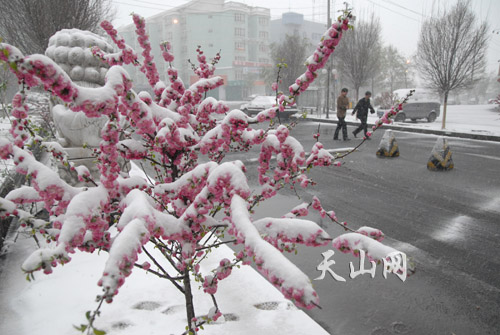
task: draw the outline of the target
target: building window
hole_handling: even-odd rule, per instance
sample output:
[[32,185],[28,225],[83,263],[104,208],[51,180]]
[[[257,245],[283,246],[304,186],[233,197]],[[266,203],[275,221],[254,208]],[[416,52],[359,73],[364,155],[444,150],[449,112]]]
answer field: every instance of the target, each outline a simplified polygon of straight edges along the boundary
[[211,19],[214,17],[212,15],[208,15],[208,18]]
[[244,79],[243,72],[242,70],[235,70],[234,74],[235,76],[235,80],[242,80]]
[[243,28],[235,28],[235,36],[238,37],[245,37],[245,29]]
[[245,21],[245,15],[241,13],[236,13],[234,14],[235,22],[237,22],[244,23]]
[[239,51],[243,51],[245,50],[245,46],[244,42],[235,42],[235,50]]
[[259,17],[259,25],[263,26],[267,26],[269,23],[269,22],[268,18],[264,17]]
[[259,44],[259,51],[262,52],[267,52],[268,50],[268,46],[265,44],[261,44],[263,43]]
[[269,35],[267,31],[260,31],[259,34],[259,38],[262,39],[268,39],[268,35]]
[[267,58],[259,58],[258,61],[259,63],[263,63],[267,64],[269,63],[269,59]]
[[246,57],[242,56],[235,56],[235,61],[242,61],[242,62],[246,61]]
[[212,33],[213,31],[213,30],[211,27],[209,30],[208,28],[208,33]]
[[209,43],[208,46],[211,48],[213,48],[213,43]]

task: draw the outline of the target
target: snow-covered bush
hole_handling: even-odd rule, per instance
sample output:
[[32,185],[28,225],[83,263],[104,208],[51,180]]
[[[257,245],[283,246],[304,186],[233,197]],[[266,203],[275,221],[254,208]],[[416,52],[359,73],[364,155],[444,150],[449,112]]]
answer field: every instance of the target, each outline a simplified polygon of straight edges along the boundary
[[[348,28],[350,13],[346,13],[325,32],[313,55],[306,60],[307,71],[290,87],[289,95],[277,94],[277,105],[252,118],[238,110],[231,110],[222,102],[206,97],[207,92],[222,85],[223,79],[213,74],[220,55],[209,61],[199,47],[195,72],[200,80],[186,88],[171,64],[173,59],[168,42],[162,44],[163,58],[169,65],[167,82],[161,81],[152,56],[143,18],[133,15],[138,40],[143,49],[142,58],[121,39],[108,21],[101,24],[119,49],[111,55],[94,46],[92,53],[110,65],[103,87],[93,88],[79,86],[51,59],[42,55],[25,56],[13,46],[0,43],[0,60],[7,63],[24,88],[13,98],[13,143],[0,139],[0,158],[13,158],[19,172],[29,177],[30,185],[13,191],[4,199],[0,199],[0,215],[18,216],[22,223],[43,235],[54,247],[37,250],[21,266],[30,278],[39,269],[48,274],[56,266],[70,261],[77,249],[86,252],[103,251],[108,260],[98,283],[104,289],[98,303],[111,302],[135,266],[170,281],[185,295],[189,333],[195,333],[200,324],[214,320],[221,315],[217,303],[206,321],[195,318],[191,289],[191,278],[199,280],[204,291],[215,298],[219,282],[231,274],[235,266],[254,262],[259,270],[288,298],[301,307],[312,308],[320,302],[309,278],[287,259],[281,252],[293,250],[295,244],[318,246],[331,243],[332,238],[314,222],[300,218],[313,209],[353,233],[335,238],[333,246],[345,252],[353,252],[363,246],[373,258],[384,258],[380,250],[394,250],[380,245],[382,233],[377,230],[354,231],[338,221],[333,211],[326,211],[317,197],[293,209],[282,218],[252,219],[252,210],[261,202],[273,197],[286,185],[306,187],[312,183],[305,173],[311,168],[338,165],[339,156],[330,155],[319,141],[315,143],[308,157],[300,142],[290,135],[291,125],[269,123],[268,129],[254,129],[252,125],[267,122],[278,114],[312,83]],[[106,116],[107,122],[101,132],[102,140],[95,153],[100,176],[96,179],[86,168],[67,161],[63,148],[56,143],[45,143],[28,128],[25,89],[40,85],[59,98],[75,112],[81,111],[91,118]],[[30,152],[30,145],[41,142],[42,146],[80,178],[81,186],[68,185],[56,172],[34,159]],[[247,183],[246,168],[241,161],[226,161],[226,152],[248,150],[253,146],[260,146],[258,173],[260,187],[252,190]],[[213,246],[229,242],[243,245],[243,250],[232,259],[223,259],[211,273],[201,273],[199,264]],[[133,90],[133,84],[122,64],[140,65],[154,91],[154,96]],[[119,157],[145,162],[152,168],[154,180],[129,175],[120,170]],[[43,203],[50,217],[46,220],[35,217],[22,207],[31,203]],[[147,251],[153,245],[164,257],[160,260]],[[146,253],[151,262],[137,263],[140,252]],[[89,317],[91,330],[96,311]],[[226,115],[218,122],[215,114]]]

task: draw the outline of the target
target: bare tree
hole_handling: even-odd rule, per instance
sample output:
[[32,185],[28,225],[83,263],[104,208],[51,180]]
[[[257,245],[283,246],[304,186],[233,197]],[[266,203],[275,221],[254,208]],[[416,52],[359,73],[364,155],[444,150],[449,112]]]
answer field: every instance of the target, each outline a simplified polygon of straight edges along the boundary
[[105,19],[109,20],[114,17],[114,11],[112,9],[110,0],[0,0],[0,36],[6,42],[16,46],[22,51],[27,54],[38,53],[43,53],[47,47],[49,38],[59,30],[67,28],[75,28],[97,32],[100,22]]
[[382,48],[382,56],[381,65],[382,77],[384,81],[388,84],[389,88],[389,93],[392,93],[396,88],[402,88],[397,85],[402,85],[403,82],[407,82],[411,73],[406,71],[409,71],[409,63],[407,59],[402,55],[396,47],[390,45]]
[[447,104],[450,91],[472,87],[476,81],[480,79],[485,70],[488,26],[486,22],[479,23],[471,9],[470,2],[460,0],[449,12],[445,12],[441,17],[431,18],[424,23],[421,30],[417,53],[417,66],[423,78],[427,80],[431,86],[438,90],[444,96],[442,128],[445,129]]
[[[305,68],[304,64],[307,57],[307,53],[312,43],[306,38],[302,37],[297,34],[292,35],[286,35],[285,39],[280,43],[275,43],[271,45],[271,53],[273,60],[273,65],[276,65],[280,63],[286,63],[287,67],[280,72],[282,81],[279,85],[279,90],[283,91],[286,95],[288,92],[288,87],[294,83],[298,76],[299,76],[304,72]],[[276,66],[274,66],[265,70],[265,74],[266,82],[269,84],[276,81]]]
[[372,14],[369,21],[360,21],[356,26],[353,32],[346,32],[342,42],[336,50],[336,54],[337,66],[343,76],[355,90],[356,101],[359,96],[359,90],[361,86],[366,84],[371,78],[375,78],[380,68],[381,40],[380,34],[381,30],[379,19]]

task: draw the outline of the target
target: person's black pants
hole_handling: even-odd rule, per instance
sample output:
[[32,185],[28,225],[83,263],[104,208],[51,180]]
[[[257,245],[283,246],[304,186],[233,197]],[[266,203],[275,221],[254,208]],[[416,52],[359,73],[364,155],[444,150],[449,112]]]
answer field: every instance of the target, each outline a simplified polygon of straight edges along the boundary
[[334,140],[338,139],[338,136],[339,134],[341,128],[342,130],[343,139],[346,140],[348,136],[347,135],[347,125],[345,121],[345,117],[337,117],[338,119],[337,126],[334,135]]
[[364,132],[365,137],[367,133],[367,116],[363,116],[359,117],[358,115],[358,119],[359,119],[361,123],[353,132],[353,134],[357,134],[363,130]]

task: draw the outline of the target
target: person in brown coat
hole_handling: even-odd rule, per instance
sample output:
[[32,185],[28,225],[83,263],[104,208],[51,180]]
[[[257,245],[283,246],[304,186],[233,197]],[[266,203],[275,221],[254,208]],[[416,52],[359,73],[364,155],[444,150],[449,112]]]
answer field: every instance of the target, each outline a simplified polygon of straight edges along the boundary
[[349,99],[347,98],[348,88],[342,88],[341,93],[337,99],[337,119],[338,117],[337,127],[334,134],[333,140],[339,140],[338,136],[341,128],[342,130],[343,138],[344,142],[349,140],[347,133],[347,125],[345,121],[346,113],[347,109],[349,105]]

